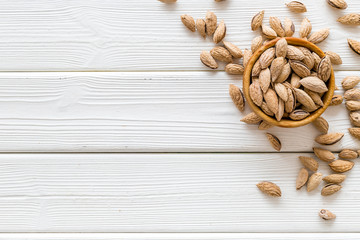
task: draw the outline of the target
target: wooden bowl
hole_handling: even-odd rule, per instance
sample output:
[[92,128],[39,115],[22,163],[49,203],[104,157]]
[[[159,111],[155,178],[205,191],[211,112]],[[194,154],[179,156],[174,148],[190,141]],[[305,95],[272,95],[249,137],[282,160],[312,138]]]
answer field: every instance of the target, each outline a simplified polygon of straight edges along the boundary
[[[283,127],[288,128],[293,128],[303,126],[312,122],[320,116],[327,108],[330,104],[334,93],[335,87],[335,78],[333,69],[331,69],[331,76],[327,83],[328,90],[322,98],[324,106],[311,113],[309,116],[302,120],[297,121],[289,119],[283,119],[278,121],[273,117],[267,115],[256,105],[252,101],[250,97],[249,91],[249,87],[251,82],[252,69],[255,63],[263,52],[267,49],[274,46],[280,38],[276,38],[265,45],[259,48],[253,55],[249,61],[244,73],[243,82],[243,91],[246,99],[248,103],[254,112],[260,117],[264,120],[275,126]],[[318,47],[312,43],[300,38],[287,37],[286,39],[289,45],[303,46],[316,53],[322,58],[325,56],[324,52]]]

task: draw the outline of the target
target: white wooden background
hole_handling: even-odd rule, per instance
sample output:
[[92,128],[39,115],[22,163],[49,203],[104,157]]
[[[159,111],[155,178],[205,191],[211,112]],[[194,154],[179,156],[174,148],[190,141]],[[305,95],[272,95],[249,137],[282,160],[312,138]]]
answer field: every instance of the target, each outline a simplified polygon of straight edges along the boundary
[[[251,39],[258,34],[250,31],[250,20],[255,13],[265,8],[267,24],[269,16],[289,17],[294,20],[297,30],[303,17],[309,17],[315,31],[328,26],[331,30],[330,37],[319,47],[340,53],[344,63],[335,67],[338,86],[345,76],[360,75],[360,57],[349,49],[346,41],[348,37],[360,40],[360,28],[340,25],[335,20],[344,13],[360,12],[360,1],[348,0],[349,8],[343,11],[331,9],[324,1],[303,0],[309,11],[303,15],[289,12],[282,1],[253,0],[249,1],[233,0],[217,3],[212,0],[179,0],[175,5],[166,5],[154,0],[120,1],[104,0],[16,1],[2,0],[0,5],[0,128],[0,239],[50,239],[69,240],[92,239],[156,240],[225,239],[360,239],[360,166],[356,164],[340,192],[330,197],[321,197],[318,190],[312,193],[295,190],[295,179],[301,163],[296,159],[300,154],[310,156],[314,137],[319,134],[312,125],[296,129],[270,128],[283,142],[283,153],[275,153],[268,143],[264,133],[239,121],[244,115],[234,107],[228,95],[228,86],[231,82],[241,87],[241,78],[229,76],[221,71],[209,71],[199,62],[199,52],[212,49],[213,43],[185,29],[180,20],[180,15],[186,13],[200,19],[210,9],[226,22],[228,29],[227,39],[244,48],[249,47]],[[342,141],[327,149],[338,151],[344,148],[360,149],[360,144],[346,132],[350,125],[344,105],[328,108],[324,116],[330,122],[330,131],[347,133]],[[259,192],[254,184],[262,180],[270,180],[280,185],[283,191],[282,199],[270,199]],[[316,214],[322,208],[330,209],[338,215],[336,222],[324,222]],[[320,169],[324,174],[329,173],[325,163],[321,163]]]

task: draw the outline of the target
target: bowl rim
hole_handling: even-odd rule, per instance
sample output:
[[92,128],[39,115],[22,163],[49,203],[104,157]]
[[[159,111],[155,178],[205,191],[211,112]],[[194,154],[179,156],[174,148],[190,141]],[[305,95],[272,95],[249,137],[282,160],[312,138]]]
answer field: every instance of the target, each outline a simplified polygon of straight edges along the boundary
[[[283,119],[278,121],[274,118],[267,115],[263,112],[261,108],[254,104],[250,98],[249,89],[251,78],[252,70],[255,63],[263,52],[269,48],[275,46],[276,42],[282,38],[277,38],[272,40],[258,49],[252,56],[249,61],[245,69],[243,79],[243,91],[246,99],[249,105],[254,112],[261,118],[266,121],[275,126],[287,128],[293,128],[303,126],[308,124],[312,122],[322,115],[327,108],[330,104],[334,94],[335,88],[335,77],[333,67],[331,67],[331,74],[330,78],[327,82],[328,91],[324,95],[322,98],[324,103],[324,105],[309,115],[309,116],[302,120],[296,121],[297,120]],[[300,38],[290,37],[285,37],[287,42],[292,45],[305,47],[319,55],[320,58],[324,58],[325,54],[319,47],[312,43],[306,40]]]

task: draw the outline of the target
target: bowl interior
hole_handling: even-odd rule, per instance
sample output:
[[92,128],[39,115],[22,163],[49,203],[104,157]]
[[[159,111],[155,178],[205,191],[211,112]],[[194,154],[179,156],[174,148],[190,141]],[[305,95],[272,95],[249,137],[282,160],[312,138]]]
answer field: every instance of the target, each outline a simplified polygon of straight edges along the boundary
[[[274,46],[280,38],[276,38],[265,45],[259,48],[253,55],[249,61],[244,73],[243,82],[243,89],[245,97],[248,103],[254,112],[264,120],[276,126],[283,127],[292,128],[302,126],[310,123],[319,117],[327,108],[330,104],[334,93],[335,87],[335,78],[333,69],[331,69],[331,76],[327,83],[328,90],[322,98],[324,106],[311,113],[309,116],[302,120],[297,121],[289,119],[283,119],[278,121],[274,118],[267,115],[256,105],[252,101],[250,97],[249,91],[249,87],[251,83],[251,77],[252,69],[255,63],[263,52],[267,49]],[[300,38],[287,37],[286,39],[289,45],[301,46],[305,47],[319,55],[322,59],[325,55],[324,52],[318,47],[312,43]]]

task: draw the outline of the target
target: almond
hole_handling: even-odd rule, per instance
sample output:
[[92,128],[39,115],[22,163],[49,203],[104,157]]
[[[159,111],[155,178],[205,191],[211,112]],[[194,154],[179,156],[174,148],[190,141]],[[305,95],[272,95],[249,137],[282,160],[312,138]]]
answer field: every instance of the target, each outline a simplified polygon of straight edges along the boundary
[[322,107],[323,105],[324,107],[324,104],[321,98],[321,95],[318,93],[305,88],[304,87],[304,91],[309,95],[316,105],[318,105]]
[[280,19],[277,17],[270,17],[269,22],[270,25],[272,29],[276,32],[277,36],[281,37],[285,37],[285,32],[281,23]]
[[264,113],[269,116],[274,116],[274,114],[268,107],[266,103],[267,102],[263,102],[261,106],[261,108]]
[[285,64],[279,76],[276,80],[275,82],[280,83],[282,83],[288,79],[292,71],[289,63]]
[[316,172],[318,170],[319,164],[314,158],[305,156],[299,156],[299,159],[304,166],[305,167],[311,171]]
[[285,17],[283,26],[284,28],[286,38],[287,37],[292,37],[295,31],[295,26],[292,20],[286,17]]
[[303,168],[299,171],[298,176],[296,180],[296,189],[298,190],[302,188],[306,183],[308,180],[309,175],[307,170],[304,168]]
[[360,81],[360,77],[356,76],[349,76],[345,78],[344,78],[341,83],[343,88],[344,89],[346,90],[354,88]]
[[232,63],[232,57],[229,51],[225,48],[220,46],[215,46],[210,52],[210,53],[214,59],[224,62],[228,63]]
[[281,143],[279,139],[274,135],[269,133],[266,133],[266,135],[269,141],[272,146],[276,151],[280,151],[281,149]]
[[293,60],[290,60],[290,65],[292,69],[299,77],[304,78],[308,76],[310,76],[311,73],[309,68],[302,62]]
[[300,30],[299,33],[301,38],[305,38],[311,33],[312,27],[312,26],[309,20],[307,19],[309,18],[304,18],[301,24]]
[[271,28],[265,25],[262,25],[261,28],[262,28],[262,32],[266,38],[271,39],[273,39],[277,37],[277,35],[275,31]]
[[352,160],[358,158],[358,154],[357,151],[356,151],[349,149],[343,149],[339,154],[339,158],[347,160]]
[[252,71],[252,76],[255,77],[259,76],[260,73],[262,69],[260,64],[260,60],[257,60],[254,65]]
[[321,57],[320,59],[319,55],[314,52],[312,52],[313,57],[314,61],[314,65],[313,69],[317,70],[320,62],[321,62]]
[[266,121],[261,121],[258,127],[259,130],[265,130],[269,129],[273,127],[274,126]]
[[249,93],[252,100],[257,106],[261,106],[261,105],[263,101],[263,96],[261,88],[259,82],[254,82],[250,85],[249,89]]
[[238,64],[234,64],[230,63],[225,66],[225,70],[228,74],[235,75],[242,75],[244,72],[244,67],[242,65]]
[[251,50],[245,49],[244,48],[243,57],[243,65],[246,69],[246,67],[249,61],[252,56],[252,54]]
[[193,32],[195,32],[195,23],[194,19],[190,15],[184,14],[185,15],[181,15],[181,20],[184,25],[190,30]]
[[346,103],[345,103],[348,110],[351,111],[359,111],[360,109],[360,102],[358,101],[346,101]]
[[284,67],[287,63],[284,57],[277,57],[272,61],[270,69],[271,73],[272,80],[273,82],[277,80],[280,75],[281,74]]
[[315,44],[319,43],[325,40],[329,35],[329,29],[326,28],[312,34],[308,39],[308,41],[309,41]]
[[330,101],[330,106],[334,106],[342,104],[343,100],[343,97],[340,95],[334,95],[332,98],[331,103]]
[[329,56],[326,56],[322,58],[318,66],[317,72],[318,72],[317,74],[320,79],[326,82],[330,78],[331,74],[331,70],[332,68],[330,58]]
[[336,215],[334,214],[330,211],[325,209],[321,209],[319,213],[319,215],[322,219],[327,220],[332,220],[336,218]]
[[335,65],[339,65],[342,64],[342,60],[340,56],[341,55],[339,55],[336,53],[332,51],[327,51],[324,53],[328,56],[329,56],[331,63]]
[[264,93],[267,92],[268,89],[270,85],[271,81],[271,74],[269,68],[265,68],[267,69],[262,70],[259,75],[259,80],[260,86],[262,90]]
[[322,175],[323,177],[322,173],[317,172],[317,173],[312,174],[309,179],[307,185],[307,191],[310,192],[316,189],[320,184],[322,180]]
[[328,122],[322,117],[318,117],[314,122],[313,120],[313,124],[321,133],[326,134],[328,132],[329,126]]
[[360,128],[350,128],[348,129],[351,135],[356,138],[360,140]]
[[208,67],[214,69],[218,68],[218,65],[214,58],[213,58],[209,52],[205,51],[203,51],[200,55],[200,59],[203,64]]
[[254,32],[256,30],[261,26],[262,26],[264,15],[265,11],[261,11],[257,13],[252,19],[251,24],[251,28]]
[[350,115],[350,120],[353,126],[358,127],[360,127],[360,113],[358,112],[351,112]]
[[348,39],[348,42],[349,46],[355,53],[360,54],[360,42],[352,39]]
[[343,173],[348,171],[352,169],[354,165],[354,163],[350,161],[340,160],[336,160],[330,163],[329,164],[330,168],[334,171],[339,173]]
[[315,139],[316,142],[323,145],[330,145],[334,144],[338,142],[343,138],[344,134],[342,133],[327,133],[329,134],[325,134],[317,136]]
[[302,60],[309,69],[313,69],[315,64],[315,60],[313,55],[311,51],[308,49],[304,47],[298,47],[298,48],[304,55],[304,59]]
[[333,194],[339,191],[342,187],[342,186],[335,184],[328,184],[322,189],[321,194],[323,196],[328,196]]
[[239,58],[239,59],[243,57],[243,55],[241,49],[234,44],[230,42],[224,41],[223,42],[223,43],[225,47],[230,53],[234,58]]
[[262,45],[263,41],[262,36],[257,36],[259,37],[256,37],[252,40],[251,49],[254,54],[258,48],[259,49]]
[[200,34],[203,38],[206,38],[206,25],[205,20],[201,19],[197,19],[195,24],[196,26],[196,28]]
[[331,6],[338,9],[346,9],[348,5],[347,4],[345,1],[346,0],[327,0],[327,3]]
[[275,184],[271,182],[261,182],[257,184],[257,186],[261,191],[267,195],[274,197],[281,197],[282,194],[281,191],[280,187]]
[[263,52],[259,58],[259,62],[260,62],[261,69],[264,69],[270,66],[275,57],[275,48],[272,47]]
[[335,156],[331,151],[319,148],[313,148],[313,150],[316,156],[321,160],[326,162],[330,162],[334,160],[335,160]]
[[278,42],[277,40],[276,46],[275,44],[276,57],[283,57],[285,58],[287,54],[288,45],[286,40],[285,38],[281,38]]
[[302,120],[309,116],[310,114],[310,113],[302,109],[298,109],[294,110],[294,111],[290,113],[290,116],[289,114],[290,119],[297,121]]
[[337,19],[337,21],[343,24],[350,25],[360,25],[360,14],[356,13],[351,13],[349,14],[348,14]]
[[360,89],[349,89],[351,90],[347,90],[344,95],[344,98],[347,100],[360,100]]
[[294,60],[298,60],[300,61],[304,59],[305,57],[305,56],[301,50],[294,46],[290,45],[288,45],[287,52],[287,56],[285,56],[289,59]]
[[343,182],[346,178],[346,175],[340,174],[333,174],[329,175],[323,178],[323,181],[330,183],[339,184]]
[[302,3],[298,1],[292,1],[286,4],[286,5],[289,9],[290,11],[298,13],[302,13],[307,12],[306,6]]
[[275,83],[274,86],[274,88],[277,94],[282,100],[286,102],[288,99],[288,93],[287,89],[283,84],[279,83]]
[[284,115],[285,112],[284,107],[284,101],[281,99],[279,99],[279,102],[278,111],[275,115],[277,121],[280,121]]
[[243,112],[245,108],[245,102],[243,94],[241,90],[241,89],[236,86],[232,84],[230,84],[229,89],[229,93],[233,102],[238,109],[239,111]]
[[293,73],[292,74],[290,82],[292,87],[295,88],[300,88],[301,85],[300,82],[301,79],[297,74]]
[[297,101],[302,104],[309,109],[311,110],[309,111],[313,111],[317,109],[317,107],[314,102],[308,94],[304,91],[300,89],[294,89],[296,96]]
[[217,25],[217,17],[213,12],[209,11],[208,11],[205,18],[206,28],[206,32],[208,36],[212,36],[214,33],[216,29]]
[[278,98],[276,93],[273,89],[269,88],[267,92],[264,95],[264,99],[269,109],[275,114],[278,112]]
[[241,121],[248,124],[258,124],[260,123],[262,119],[256,114],[253,112],[252,112],[248,114],[239,121]]
[[216,29],[213,36],[213,40],[216,44],[222,41],[224,38],[226,34],[226,26],[223,20],[222,20]]
[[[288,97],[288,101],[285,102],[285,111],[286,113],[290,113],[294,111],[296,103],[296,100],[292,89],[288,88],[287,87]],[[307,117],[306,115],[305,117]]]
[[324,92],[328,91],[328,89],[324,82],[325,81],[323,81],[317,77],[309,76],[310,77],[306,77],[301,80],[300,79],[300,84],[304,86],[306,88],[311,90],[312,91],[320,93],[324,93]]

